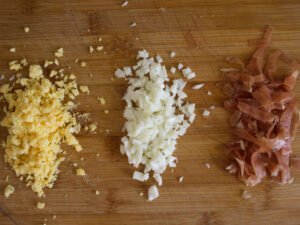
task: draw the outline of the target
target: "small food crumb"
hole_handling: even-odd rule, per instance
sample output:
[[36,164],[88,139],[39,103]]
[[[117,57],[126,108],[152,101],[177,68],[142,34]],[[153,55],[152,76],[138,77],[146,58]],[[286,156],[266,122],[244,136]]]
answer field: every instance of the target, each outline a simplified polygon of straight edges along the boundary
[[60,49],[57,49],[54,55],[57,57],[62,57],[64,53],[64,49],[62,48],[58,48]]
[[52,218],[55,219],[56,219],[57,216],[55,215],[54,214]]
[[9,51],[13,53],[17,52],[16,51],[16,48],[10,48]]
[[171,66],[170,71],[173,75],[176,71],[176,68],[175,67],[172,67]]
[[212,92],[211,91],[207,91],[207,93],[210,97],[212,94]]
[[14,193],[15,189],[12,185],[7,185],[5,189],[4,190],[4,196],[7,198],[12,194]]
[[179,70],[180,70],[185,66],[181,63],[179,63],[177,67],[178,69]]
[[210,111],[208,110],[204,110],[202,114],[204,117],[208,117],[210,115]]
[[156,55],[156,60],[158,63],[162,63],[163,61],[162,57],[160,55]]
[[102,46],[98,46],[96,47],[97,51],[101,51],[105,48]]
[[84,159],[84,157],[81,157],[80,160],[83,161]]
[[29,33],[30,32],[30,28],[28,27],[24,27],[24,31],[25,33]]
[[196,84],[198,85],[194,85],[192,88],[193,90],[197,90],[201,89],[204,85],[205,84]]
[[179,176],[179,182],[182,183],[184,178],[182,175],[180,178]]
[[106,114],[109,114],[109,110],[104,110],[105,115]]
[[144,196],[144,193],[142,192],[139,193],[140,196]]
[[79,88],[81,92],[89,94],[90,92],[88,86],[84,85],[81,85]]
[[94,52],[94,48],[91,46],[89,46],[89,53],[90,53]]
[[5,182],[7,183],[9,178],[9,176],[6,176],[6,178]]
[[75,167],[77,167],[79,165],[76,163],[71,164]]
[[97,100],[102,104],[100,105],[104,105],[106,102],[104,98],[102,97],[98,97]]
[[148,201],[152,201],[157,198],[159,197],[159,193],[157,188],[156,185],[152,185],[148,190]]
[[128,5],[128,1],[124,1],[121,6],[124,7],[126,7]]
[[209,163],[205,163],[204,165],[205,165],[207,169],[210,169],[211,167]]
[[76,62],[76,64],[79,60],[77,57],[75,60],[74,58],[74,62]]
[[82,61],[80,64],[81,67],[86,67],[86,62]]
[[252,195],[248,192],[249,191],[243,190],[242,194],[242,198],[246,200],[250,199],[251,197],[252,199]]
[[42,202],[38,202],[37,204],[37,208],[40,209],[46,208],[45,207],[46,204]]
[[215,106],[213,105],[209,107],[209,109],[214,110],[215,108]]
[[79,176],[85,176],[86,174],[84,169],[80,168],[76,169],[76,175]]
[[96,195],[100,195],[100,191],[98,190],[96,190],[95,193]]
[[176,54],[173,50],[170,54],[171,59],[172,58],[176,56]]
[[135,27],[137,25],[136,22],[132,22],[129,26],[131,27]]

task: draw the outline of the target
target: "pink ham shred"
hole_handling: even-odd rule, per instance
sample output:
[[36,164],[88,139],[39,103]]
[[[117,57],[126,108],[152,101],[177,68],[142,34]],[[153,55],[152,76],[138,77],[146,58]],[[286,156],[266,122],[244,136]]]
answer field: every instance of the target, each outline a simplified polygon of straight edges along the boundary
[[[291,157],[292,151],[291,145],[294,138],[299,120],[299,115],[296,100],[292,91],[296,84],[297,79],[299,75],[299,65],[297,61],[290,58],[281,50],[276,50],[267,55],[271,39],[272,29],[268,26],[262,40],[256,41],[257,48],[248,64],[244,64],[241,60],[235,57],[228,57],[227,60],[231,63],[238,65],[241,69],[234,69],[225,71],[225,76],[226,80],[222,86],[227,98],[224,103],[224,107],[231,113],[230,121],[230,125],[233,129],[234,140],[226,146],[232,162],[226,169],[231,173],[236,174],[246,185],[253,186],[262,182],[265,177],[269,177],[273,180],[283,184],[291,183],[293,179],[290,172],[290,166],[300,167],[300,157]],[[280,60],[291,68],[289,74],[280,76],[274,74],[278,71],[278,61]]]

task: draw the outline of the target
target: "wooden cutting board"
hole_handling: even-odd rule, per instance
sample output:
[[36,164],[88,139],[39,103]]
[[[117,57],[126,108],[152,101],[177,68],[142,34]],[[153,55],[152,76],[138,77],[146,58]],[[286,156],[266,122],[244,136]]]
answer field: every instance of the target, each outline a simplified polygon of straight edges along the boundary
[[[91,117],[99,126],[98,135],[82,134],[79,139],[85,149],[81,154],[69,149],[67,159],[61,166],[61,172],[53,189],[46,189],[46,199],[38,199],[34,193],[15,177],[10,168],[3,163],[3,150],[1,150],[0,177],[0,191],[6,186],[5,179],[9,176],[8,183],[15,186],[16,192],[7,200],[0,194],[0,225],[39,225],[44,223],[48,225],[218,225],[300,225],[300,172],[292,170],[295,181],[292,185],[281,186],[267,181],[253,188],[247,188],[234,177],[226,173],[222,163],[223,147],[230,139],[227,115],[222,106],[223,95],[215,85],[221,78],[218,70],[225,65],[224,58],[228,56],[239,56],[246,60],[254,50],[246,44],[248,40],[261,37],[264,25],[271,25],[275,28],[273,38],[273,48],[281,48],[294,57],[300,57],[300,2],[296,0],[240,0],[129,0],[128,7],[121,7],[122,0],[53,0],[49,1],[35,0],[17,0],[13,1],[1,0],[0,15],[0,72],[9,76],[7,65],[8,61],[25,57],[32,63],[42,63],[46,59],[53,60],[53,53],[59,47],[64,47],[65,55],[59,62],[64,69],[71,65],[70,70],[78,76],[79,83],[88,85],[91,91],[90,95],[81,95],[78,100],[80,104],[79,111],[91,112]],[[124,105],[121,99],[126,89],[125,81],[113,79],[114,70],[118,66],[133,65],[136,51],[143,48],[148,50],[153,54],[159,53],[163,58],[167,68],[180,62],[191,67],[197,74],[197,78],[190,81],[186,89],[189,96],[189,101],[196,103],[198,117],[185,136],[180,139],[176,153],[180,162],[173,173],[168,170],[164,175],[164,185],[159,188],[160,198],[151,203],[147,203],[146,192],[151,182],[144,184],[131,180],[133,169],[127,162],[127,158],[119,154],[121,131],[123,123],[122,112]],[[84,178],[76,176],[71,164],[75,162],[89,174]],[[202,110],[212,105],[217,107],[207,120],[201,116]],[[104,45],[104,51],[91,54],[87,51],[90,46]],[[247,190],[254,196],[248,201],[241,199],[242,190]],[[205,88],[197,91],[191,91],[191,86],[200,82],[205,83]],[[300,153],[300,132],[293,145],[295,153]],[[82,68],[74,61],[75,57],[86,62],[88,67]],[[36,208],[37,201],[46,202],[46,208],[40,211]],[[97,102],[97,97],[104,97],[107,103],[103,106]],[[26,35],[23,30],[24,25],[30,27],[31,31]],[[296,94],[300,99],[300,83],[297,83]],[[173,49],[176,53],[176,57],[171,59],[168,55]],[[9,47],[16,47],[16,53],[9,53]],[[184,176],[184,182],[178,183],[179,176]],[[132,22],[136,22],[137,27],[128,27]],[[112,131],[108,134],[100,132],[108,129]],[[101,195],[95,196],[95,190],[99,190]],[[204,163],[209,163],[211,168],[207,169]],[[212,91],[212,96],[207,96],[207,91]],[[6,137],[3,129],[0,136]],[[110,114],[105,114],[103,110],[109,110]],[[98,42],[99,36],[104,41]]]

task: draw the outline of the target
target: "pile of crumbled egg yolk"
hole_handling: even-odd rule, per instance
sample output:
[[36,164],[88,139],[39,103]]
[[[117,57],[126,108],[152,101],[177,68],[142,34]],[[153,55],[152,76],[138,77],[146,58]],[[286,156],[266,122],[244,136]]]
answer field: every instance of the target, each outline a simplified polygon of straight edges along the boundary
[[70,108],[74,107],[74,103],[64,101],[66,95],[69,97],[75,93],[78,95],[78,86],[75,79],[66,79],[53,83],[48,79],[44,77],[42,68],[38,65],[31,65],[29,68],[29,78],[23,78],[19,77],[12,85],[5,84],[0,87],[0,91],[8,105],[4,108],[5,116],[0,123],[0,125],[8,129],[8,135],[5,143],[3,144],[5,149],[5,161],[10,164],[19,178],[25,178],[27,186],[31,186],[32,190],[40,196],[44,196],[43,190],[45,187],[52,188],[59,172],[58,166],[65,158],[61,155],[63,151],[59,145],[63,143],[74,147],[76,151],[81,151],[82,148],[75,136],[72,134],[80,132],[80,124],[77,123],[75,115],[70,112]]

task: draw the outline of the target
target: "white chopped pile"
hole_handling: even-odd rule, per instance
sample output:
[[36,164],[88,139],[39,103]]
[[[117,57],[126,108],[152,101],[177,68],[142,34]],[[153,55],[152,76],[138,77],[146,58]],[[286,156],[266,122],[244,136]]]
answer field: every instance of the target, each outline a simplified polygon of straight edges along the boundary
[[[121,69],[117,69],[115,75],[120,78],[126,78],[128,82],[128,86],[127,91],[123,98],[127,104],[124,112],[124,116],[127,120],[124,126],[124,130],[128,134],[122,138],[121,153],[127,155],[129,163],[134,165],[137,168],[140,164],[144,165],[144,172],[134,172],[133,179],[144,181],[148,180],[150,171],[157,184],[162,185],[162,179],[161,174],[165,171],[167,167],[176,167],[177,159],[173,154],[176,148],[177,138],[184,135],[187,129],[195,119],[195,105],[184,101],[187,96],[183,90],[186,84],[185,80],[177,79],[170,83],[165,66],[159,64],[163,61],[161,57],[149,58],[149,53],[144,50],[138,52],[137,59],[139,60],[136,65],[132,67],[133,71],[129,73]],[[148,200],[151,201],[159,196],[156,186],[152,186],[149,190]]]

